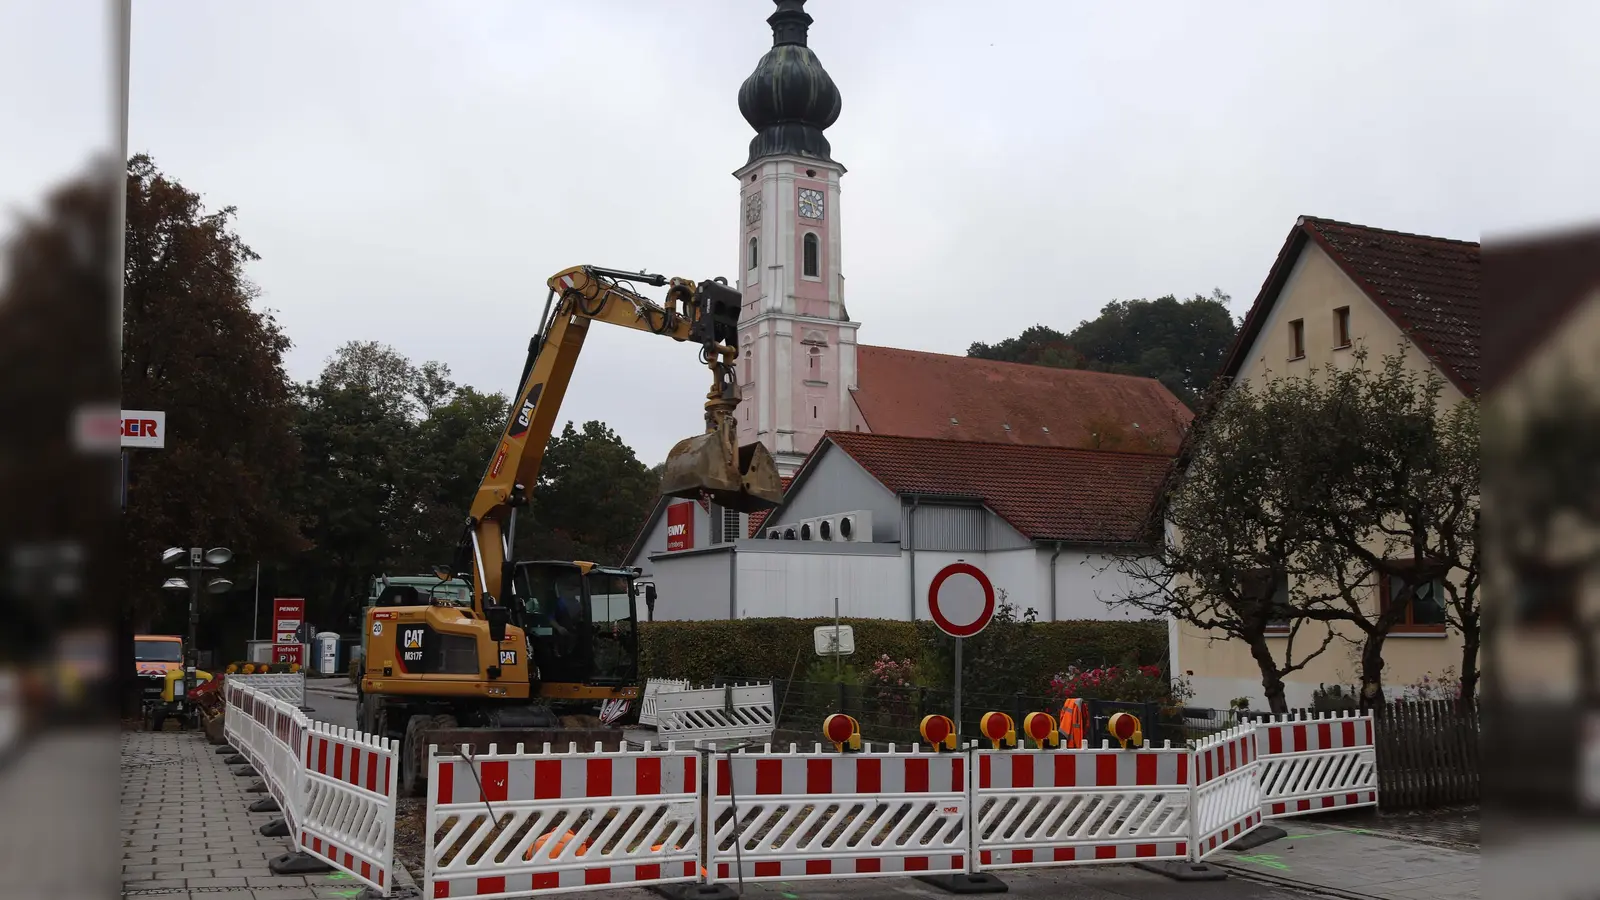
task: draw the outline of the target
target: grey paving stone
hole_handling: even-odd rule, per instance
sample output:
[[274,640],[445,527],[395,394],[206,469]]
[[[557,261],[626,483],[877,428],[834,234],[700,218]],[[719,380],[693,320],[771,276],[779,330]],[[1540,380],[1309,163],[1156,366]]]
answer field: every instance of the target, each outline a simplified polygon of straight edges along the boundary
[[192,888],[229,887],[244,887],[248,884],[244,877],[212,877],[210,878],[193,878],[187,880],[187,887]]

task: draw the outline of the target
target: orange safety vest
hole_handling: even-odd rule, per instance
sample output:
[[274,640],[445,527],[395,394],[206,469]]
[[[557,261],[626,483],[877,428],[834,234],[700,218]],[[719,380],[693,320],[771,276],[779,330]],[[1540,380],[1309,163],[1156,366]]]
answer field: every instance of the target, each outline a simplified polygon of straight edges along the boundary
[[1083,720],[1084,710],[1082,702],[1076,698],[1066,698],[1063,703],[1059,718],[1059,729],[1062,748],[1080,749],[1085,739],[1085,732]]

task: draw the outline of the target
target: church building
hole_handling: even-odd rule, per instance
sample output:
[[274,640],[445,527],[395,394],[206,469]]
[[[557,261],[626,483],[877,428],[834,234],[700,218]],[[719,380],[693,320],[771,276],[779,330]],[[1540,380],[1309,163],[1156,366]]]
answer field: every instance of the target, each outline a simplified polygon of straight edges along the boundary
[[756,132],[743,165],[736,170],[741,317],[739,444],[761,441],[774,456],[787,491],[782,506],[750,516],[698,502],[663,497],[652,510],[626,560],[657,585],[659,619],[688,619],[831,615],[836,596],[844,616],[925,618],[926,589],[941,565],[959,559],[978,565],[1018,609],[1035,608],[1042,620],[1129,617],[1111,604],[1120,591],[1108,557],[1132,544],[1191,418],[1190,411],[1156,379],[1018,364],[861,344],[844,295],[841,184],[845,171],[824,133],[842,111],[842,95],[807,42],[812,19],[801,0],[774,0],[773,44],[738,91],[739,111]]

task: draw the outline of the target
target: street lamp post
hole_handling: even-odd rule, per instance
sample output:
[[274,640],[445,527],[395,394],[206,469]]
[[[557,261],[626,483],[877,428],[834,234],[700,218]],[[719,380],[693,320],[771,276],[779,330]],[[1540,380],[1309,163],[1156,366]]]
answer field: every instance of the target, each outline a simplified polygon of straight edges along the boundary
[[[220,547],[205,551],[198,547],[186,549],[173,546],[162,553],[162,562],[186,573],[188,577],[171,577],[162,585],[165,589],[176,592],[188,590],[189,596],[188,633],[184,664],[184,694],[186,702],[195,688],[198,659],[197,639],[202,572],[216,571],[233,559],[230,549]],[[231,590],[232,582],[228,579],[216,576],[205,583],[207,593],[218,594]]]

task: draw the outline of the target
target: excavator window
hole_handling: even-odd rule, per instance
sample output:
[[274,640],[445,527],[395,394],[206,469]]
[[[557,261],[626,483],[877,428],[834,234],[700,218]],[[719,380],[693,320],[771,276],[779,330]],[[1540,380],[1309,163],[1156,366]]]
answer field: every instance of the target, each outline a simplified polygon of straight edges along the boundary
[[594,661],[593,679],[600,683],[630,681],[635,675],[635,619],[630,579],[615,573],[592,572],[586,577],[590,601],[590,622]]

